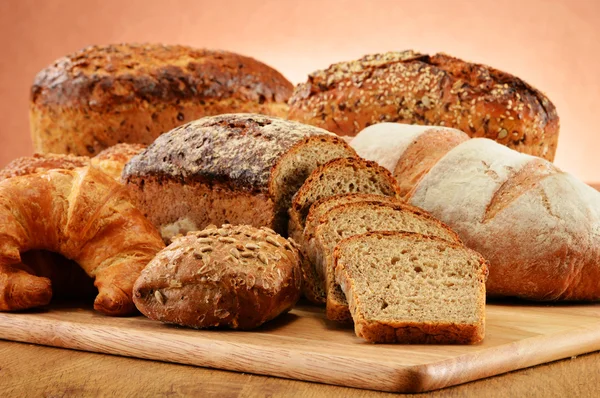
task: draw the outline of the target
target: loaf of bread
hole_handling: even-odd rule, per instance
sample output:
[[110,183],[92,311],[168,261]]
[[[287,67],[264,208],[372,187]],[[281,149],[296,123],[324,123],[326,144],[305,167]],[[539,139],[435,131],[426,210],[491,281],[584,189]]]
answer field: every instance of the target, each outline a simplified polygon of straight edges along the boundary
[[357,335],[372,343],[424,343],[463,344],[481,342],[485,333],[485,280],[487,272],[486,262],[479,254],[460,245],[438,238],[411,233],[391,232],[372,232],[353,236],[340,242],[334,251],[335,275],[347,298]]
[[211,224],[220,225],[226,223],[269,227],[284,235],[287,231],[287,213],[292,197],[308,176],[316,167],[334,158],[355,156],[354,150],[336,135],[318,128],[267,116],[248,114],[228,114],[200,119],[175,129],[161,136],[144,151],[129,162],[123,172],[123,179],[135,196],[139,207],[155,226],[159,228],[165,241],[178,234],[201,229]]
[[58,253],[78,263],[95,281],[98,293],[93,306],[96,310],[109,315],[125,315],[133,312],[132,287],[141,271],[164,245],[157,231],[131,203],[125,187],[115,182],[112,178],[92,167],[86,167],[73,170],[51,170],[46,172],[10,178],[0,182],[0,311],[20,310],[47,304],[51,297],[52,291],[49,279],[37,276],[31,269],[23,264],[20,253],[33,249],[47,250]]
[[95,167],[114,178],[115,180],[120,181],[122,172],[124,167],[130,160],[134,156],[140,153],[147,146],[140,144],[134,144],[122,143],[107,148],[99,153],[91,159],[91,164]]
[[385,231],[414,232],[429,236],[435,236],[453,243],[461,244],[460,240],[456,233],[424,211],[396,200],[396,204],[389,200],[383,201],[376,200],[347,203],[332,208],[321,216],[313,237],[307,244],[315,254],[315,260],[314,267],[325,285],[326,299],[326,314],[328,319],[342,322],[351,320],[346,298],[335,279],[333,256],[333,251],[340,241],[351,236],[357,235],[372,231]]
[[484,65],[471,63],[443,54],[427,55],[409,51],[369,55],[357,61],[338,63],[310,75],[307,82],[297,86],[289,102],[290,106],[289,118],[324,128],[337,134],[354,136],[365,127],[382,122],[395,122],[411,124],[453,127],[466,132],[471,136],[489,138],[518,151],[553,160],[555,154],[559,130],[559,120],[555,107],[546,96],[517,77]]
[[161,134],[177,126],[204,116],[236,112],[249,112],[280,116],[287,115],[287,101],[293,89],[293,85],[277,71],[254,59],[229,52],[152,44],[116,44],[118,45],[91,46],[59,59],[38,74],[31,89],[30,108],[30,125],[35,150],[44,153],[64,153],[92,156],[106,148],[122,142],[131,143],[150,144]]
[[396,178],[406,184],[404,191],[409,202],[431,213],[457,232],[465,245],[481,253],[490,263],[487,291],[489,296],[514,296],[535,300],[600,300],[600,193],[571,175],[560,170],[548,161],[511,150],[488,139],[481,138],[465,139],[459,131],[442,128],[420,127],[389,123],[372,126],[362,131],[351,143],[359,155],[371,160],[379,161],[389,169],[395,171]]
[[196,328],[225,327],[235,329],[252,329],[291,309],[300,297],[301,278],[299,265],[300,255],[294,243],[285,239],[266,228],[257,229],[253,227],[224,225],[220,228],[212,226],[202,231],[193,232],[184,237],[174,239],[173,243],[158,254],[143,271],[134,288],[134,300],[138,310],[151,319]]

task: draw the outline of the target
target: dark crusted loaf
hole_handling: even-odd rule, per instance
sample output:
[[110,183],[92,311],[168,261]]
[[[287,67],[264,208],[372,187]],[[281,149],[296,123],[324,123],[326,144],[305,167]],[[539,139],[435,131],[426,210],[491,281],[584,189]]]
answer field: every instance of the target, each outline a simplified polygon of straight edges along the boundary
[[294,87],[280,73],[255,59],[228,52],[155,44],[117,44],[88,47],[58,60],[40,72],[36,77],[31,90],[30,121],[35,150],[40,152],[67,153],[92,156],[105,148],[122,142],[148,144],[161,134],[177,126],[204,116],[235,112],[252,112],[283,116],[288,112],[286,103]]
[[518,151],[553,160],[555,154],[559,130],[559,120],[555,107],[545,95],[515,76],[484,65],[471,63],[443,54],[427,55],[409,51],[369,55],[355,61],[338,63],[310,75],[307,82],[297,86],[291,99],[289,118],[321,127],[341,135],[355,135],[367,126],[382,122],[391,122],[452,127],[464,131],[473,137],[487,137]]
[[236,329],[251,329],[291,309],[300,297],[301,278],[299,265],[300,255],[294,243],[285,239],[266,228],[259,229],[247,226],[236,226],[224,225],[221,229],[213,226],[177,239],[157,255],[142,272],[134,287],[134,301],[138,309],[149,318],[161,321],[195,328],[226,327]]
[[125,168],[122,177],[137,197],[140,207],[157,227],[162,228],[167,224],[181,223],[163,236],[167,238],[175,234],[203,228],[207,225],[228,223],[270,227],[284,234],[286,223],[285,216],[293,195],[313,169],[333,158],[355,156],[355,152],[339,137],[322,129],[286,120],[254,114],[227,114],[200,119],[179,127],[160,137],[141,154],[133,158]]

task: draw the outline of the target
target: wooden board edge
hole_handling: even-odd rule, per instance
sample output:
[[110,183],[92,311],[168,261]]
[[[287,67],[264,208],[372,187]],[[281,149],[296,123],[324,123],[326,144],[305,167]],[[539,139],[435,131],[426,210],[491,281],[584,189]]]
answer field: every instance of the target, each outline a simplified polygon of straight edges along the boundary
[[[418,376],[409,366],[400,366],[392,361],[383,360],[375,362],[371,359],[363,359],[338,355],[319,354],[317,346],[314,352],[302,350],[284,349],[249,343],[236,343],[224,342],[204,337],[197,337],[192,345],[180,336],[170,334],[166,331],[144,331],[144,342],[139,337],[139,332],[116,326],[83,324],[76,321],[58,320],[51,320],[32,314],[18,318],[0,312],[0,339],[84,351],[144,359],[232,371],[371,390],[397,392],[413,389],[418,385]],[[165,348],[163,338],[168,335],[170,344]],[[231,345],[235,345],[235,350],[231,350]],[[190,356],[193,351],[196,355]],[[263,359],[257,362],[256,358]]]
[[600,321],[596,323],[550,335],[542,335],[499,346],[486,350],[464,355],[430,364],[418,365],[412,368],[416,382],[415,389],[402,392],[411,392],[416,393],[436,390],[502,374],[579,355],[600,351]]

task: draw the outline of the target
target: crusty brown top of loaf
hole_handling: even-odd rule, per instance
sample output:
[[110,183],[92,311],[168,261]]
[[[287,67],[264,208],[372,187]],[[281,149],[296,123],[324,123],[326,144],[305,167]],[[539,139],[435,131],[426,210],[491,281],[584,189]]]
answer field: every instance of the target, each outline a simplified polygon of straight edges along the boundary
[[355,61],[337,63],[324,70],[320,70],[310,74],[307,82],[297,86],[290,101],[290,118],[325,128],[336,133],[354,135],[367,126],[385,121],[429,125],[439,125],[458,128],[474,136],[484,136],[519,150],[519,145],[539,145],[538,140],[546,138],[548,146],[540,153],[535,152],[538,148],[525,152],[549,158],[553,158],[559,127],[559,120],[555,107],[545,95],[517,77],[482,64],[469,63],[442,53],[431,56],[410,51],[368,55]]
[[294,86],[278,72],[270,67],[252,58],[225,51],[199,49],[178,45],[140,44],[115,44],[113,45],[91,46],[59,59],[37,74],[31,90],[31,99],[33,103],[87,106],[91,108],[109,106],[113,104],[134,103],[138,97],[149,102],[176,103],[180,100],[234,98],[245,101],[268,102],[287,102]]
[[99,153],[93,158],[97,161],[112,161],[119,162],[124,164],[128,162],[131,158],[139,153],[146,148],[146,145],[141,144],[125,143],[120,143],[105,149]]
[[83,156],[66,155],[58,154],[35,154],[32,156],[16,158],[0,170],[0,181],[8,178],[25,175],[43,172],[53,169],[66,169],[70,170],[81,167],[89,166],[91,158]]
[[334,135],[325,130],[296,122],[255,114],[226,114],[202,118],[179,127],[161,136],[144,151],[132,159],[126,166],[123,173],[123,178],[153,176],[177,179],[184,181],[197,180],[230,184],[236,187],[254,191],[268,191],[268,183],[271,170],[281,156],[301,140],[318,135]]

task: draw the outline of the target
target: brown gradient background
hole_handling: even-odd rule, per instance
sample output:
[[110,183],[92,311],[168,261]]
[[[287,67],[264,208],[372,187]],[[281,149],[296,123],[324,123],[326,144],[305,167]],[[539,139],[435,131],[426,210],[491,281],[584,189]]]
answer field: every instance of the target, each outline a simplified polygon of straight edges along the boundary
[[561,119],[561,130],[556,164],[588,182],[600,182],[600,138],[597,117],[600,113],[600,0],[512,0],[502,1],[430,0],[426,1],[400,0],[345,1],[341,0],[282,0],[278,1],[232,0],[201,1],[131,0],[0,0],[0,167],[13,158],[31,153],[28,120],[28,98],[30,85],[36,73],[57,58],[87,45],[117,42],[160,42],[230,50],[252,56],[278,69],[294,83],[302,82],[308,73],[337,61],[354,59],[368,53],[411,48],[423,52],[442,51],[469,60],[488,64],[519,76],[546,93],[556,105]]

